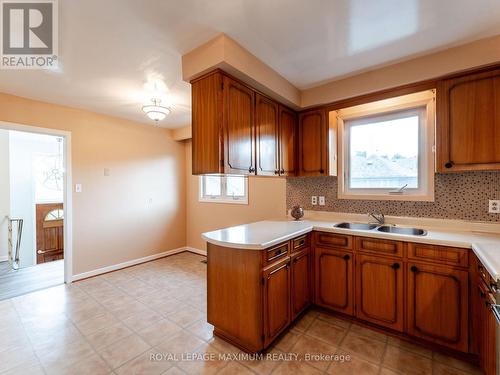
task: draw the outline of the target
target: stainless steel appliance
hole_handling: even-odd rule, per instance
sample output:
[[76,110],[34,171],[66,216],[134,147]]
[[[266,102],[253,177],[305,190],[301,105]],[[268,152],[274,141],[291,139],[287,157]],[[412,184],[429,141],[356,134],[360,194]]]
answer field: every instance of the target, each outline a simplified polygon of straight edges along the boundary
[[497,369],[496,371],[497,375],[500,375],[500,289],[496,287],[492,288],[494,292],[495,304],[491,306],[492,311],[495,317],[497,322],[496,327],[496,351],[497,349],[496,358],[496,365]]

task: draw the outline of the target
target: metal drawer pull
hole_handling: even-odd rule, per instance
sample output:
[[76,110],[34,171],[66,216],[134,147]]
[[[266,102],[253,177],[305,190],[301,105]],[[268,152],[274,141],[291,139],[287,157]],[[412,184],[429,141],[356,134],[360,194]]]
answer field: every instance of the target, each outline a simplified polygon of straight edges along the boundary
[[298,248],[304,245],[306,241],[305,242],[305,238],[300,238],[302,239],[297,240],[295,244],[295,248]]
[[415,266],[413,266],[410,268],[411,272],[414,272],[415,273],[419,271],[417,267]]
[[390,267],[394,269],[394,270],[398,270],[400,268],[400,264],[399,263],[395,263]]
[[285,247],[284,247],[274,250],[268,254],[268,260],[272,260],[286,253],[287,251]]
[[350,255],[346,254],[347,255],[344,255],[343,259],[347,261],[350,260]]

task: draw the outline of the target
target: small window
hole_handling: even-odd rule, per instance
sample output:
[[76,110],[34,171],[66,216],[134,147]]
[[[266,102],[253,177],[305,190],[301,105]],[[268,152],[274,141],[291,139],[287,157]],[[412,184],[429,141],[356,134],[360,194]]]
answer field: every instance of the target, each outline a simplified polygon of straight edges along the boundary
[[244,204],[248,204],[248,179],[244,176],[214,176],[208,175],[206,176],[200,176],[200,196],[199,198],[200,202],[227,203]]
[[432,201],[434,197],[434,166],[433,162],[434,124],[434,99],[433,92],[425,92],[373,103],[368,106],[358,106],[338,111],[337,122],[341,155],[339,165],[339,198],[344,199],[421,200]]
[[64,218],[64,213],[63,209],[55,209],[51,211],[45,216],[45,217],[44,221],[52,221],[63,220]]

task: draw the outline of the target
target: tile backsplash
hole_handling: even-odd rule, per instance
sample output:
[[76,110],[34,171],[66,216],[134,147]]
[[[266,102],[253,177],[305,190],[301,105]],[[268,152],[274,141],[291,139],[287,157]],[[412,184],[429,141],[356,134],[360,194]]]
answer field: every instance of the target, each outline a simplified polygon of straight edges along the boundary
[[[288,209],[297,204],[308,210],[316,210],[349,213],[359,213],[378,212],[393,216],[407,216],[455,219],[474,221],[500,222],[500,214],[488,214],[488,199],[500,199],[500,172],[468,172],[464,173],[435,174],[435,202],[399,201],[381,201],[337,199],[337,177],[289,177],[286,182],[287,202]],[[311,197],[313,196],[326,196],[326,206],[311,206]]]

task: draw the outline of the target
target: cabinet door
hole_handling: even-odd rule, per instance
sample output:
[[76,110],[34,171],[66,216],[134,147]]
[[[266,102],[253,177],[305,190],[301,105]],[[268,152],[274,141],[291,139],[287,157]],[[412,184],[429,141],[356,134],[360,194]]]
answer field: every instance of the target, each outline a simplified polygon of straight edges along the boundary
[[328,153],[327,132],[325,114],[323,110],[314,110],[299,114],[299,144],[298,148],[299,166],[299,174],[303,176],[321,176],[327,174],[327,157]]
[[278,154],[278,132],[279,110],[279,105],[275,102],[256,93],[256,130],[257,172],[258,175],[279,175]]
[[408,287],[407,294],[408,334],[418,337],[464,352],[468,352],[468,272],[443,266],[426,265],[410,262],[408,266]]
[[485,314],[483,345],[484,349],[484,358],[483,369],[486,375],[498,375],[497,370],[497,352],[500,348],[497,348],[497,338],[496,336],[498,323],[491,308],[491,304],[487,303],[489,304],[484,304],[485,310],[484,314]]
[[353,278],[353,263],[352,254],[344,250],[329,249],[318,247],[315,248],[315,303],[326,308],[351,315],[353,314],[353,291],[354,287]]
[[254,131],[254,92],[249,88],[224,76],[224,104],[223,108],[224,142],[224,161],[225,173],[232,174],[255,174]]
[[305,248],[305,249],[293,254],[291,261],[291,288],[292,296],[291,301],[292,315],[292,319],[295,319],[303,310],[309,306],[311,302],[310,273],[311,264],[310,259],[310,248]]
[[279,126],[279,151],[280,171],[280,175],[289,176],[296,174],[296,161],[297,153],[296,155],[297,141],[296,133],[297,117],[295,112],[285,107],[280,107]]
[[265,338],[264,341],[266,346],[270,343],[288,326],[291,321],[290,312],[290,258],[276,265],[264,270],[264,334]]
[[222,115],[222,82],[223,78],[220,73],[214,73],[201,78],[192,83],[192,175],[223,173],[224,171],[221,162],[223,158],[221,133]]
[[395,259],[372,256],[358,255],[356,259],[356,271],[357,279],[356,288],[357,310],[357,317],[364,320],[399,331],[403,331],[404,315],[403,307],[404,305],[404,283],[402,261],[399,259]]
[[487,72],[469,75],[440,82],[437,92],[438,146],[438,170],[443,172],[448,171],[477,170],[485,170],[500,169],[500,69]]

